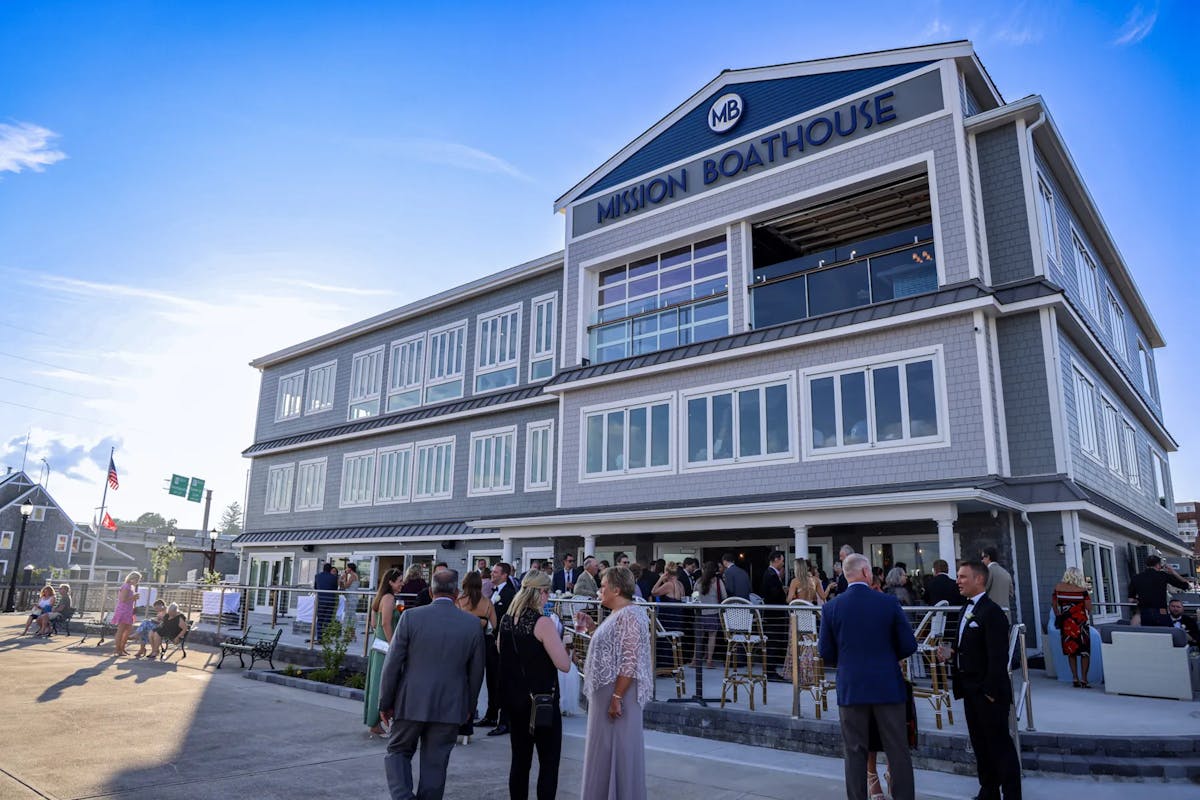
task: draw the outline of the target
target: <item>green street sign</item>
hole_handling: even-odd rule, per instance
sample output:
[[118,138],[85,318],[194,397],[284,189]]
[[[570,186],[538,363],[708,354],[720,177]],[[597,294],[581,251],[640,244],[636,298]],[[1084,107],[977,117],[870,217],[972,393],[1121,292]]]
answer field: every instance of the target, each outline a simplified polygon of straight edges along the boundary
[[173,474],[170,481],[169,494],[171,495],[183,497],[188,494],[189,480],[187,476]]
[[188,487],[186,500],[194,502],[201,502],[205,485],[205,481],[201,479],[193,477],[190,482],[190,486]]

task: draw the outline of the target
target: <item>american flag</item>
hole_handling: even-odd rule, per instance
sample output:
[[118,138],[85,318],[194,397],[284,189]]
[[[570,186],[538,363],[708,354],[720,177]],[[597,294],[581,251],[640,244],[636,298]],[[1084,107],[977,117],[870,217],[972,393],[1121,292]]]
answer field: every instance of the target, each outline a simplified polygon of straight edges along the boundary
[[119,488],[118,474],[112,457],[110,455],[110,463],[107,475],[108,486],[114,490]]

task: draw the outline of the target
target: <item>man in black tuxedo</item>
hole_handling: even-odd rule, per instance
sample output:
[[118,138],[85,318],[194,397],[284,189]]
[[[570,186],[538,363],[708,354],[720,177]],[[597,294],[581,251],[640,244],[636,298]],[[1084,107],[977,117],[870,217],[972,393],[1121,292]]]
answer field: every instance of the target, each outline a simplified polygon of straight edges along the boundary
[[561,593],[566,592],[568,593],[573,592],[575,581],[580,571],[575,566],[575,554],[567,553],[562,556],[562,561],[563,567],[555,572],[552,579],[552,591]]
[[[845,592],[848,586],[848,583],[843,571],[837,574],[836,581],[836,593],[841,594]],[[854,554],[854,549],[850,544],[845,544],[839,550],[839,563],[844,563],[845,559]]]
[[696,559],[689,557],[683,560],[681,568],[677,571],[677,578],[683,587],[685,597],[690,596],[693,590],[695,581],[694,572],[699,567]]
[[967,599],[960,622],[956,645],[951,649],[953,692],[955,697],[962,699],[971,743],[975,753],[980,789],[978,800],[1021,800],[1020,762],[1009,729],[1009,718],[1013,697],[1008,668],[1009,620],[1001,607],[986,595],[988,569],[981,561],[967,561],[959,567],[957,581],[961,596]]
[[[486,647],[486,683],[488,690],[488,707],[483,718],[475,722],[476,726],[496,726],[486,735],[495,736],[509,734],[509,728],[500,702],[499,673],[499,653],[495,647]],[[492,567],[493,592],[491,598],[498,622],[502,619],[517,592],[512,576],[512,566],[505,562],[499,562]]]
[[[769,673],[782,671],[787,649],[787,612],[764,612],[764,632],[768,640],[766,646]],[[762,575],[760,587],[760,594],[765,605],[786,605],[786,594],[784,571],[785,553],[775,549],[768,556],[769,565]]]
[[319,642],[325,627],[333,618],[337,605],[338,598],[337,591],[339,587],[336,569],[332,563],[326,563],[315,577],[314,582],[317,597],[314,612],[314,621],[313,640]]

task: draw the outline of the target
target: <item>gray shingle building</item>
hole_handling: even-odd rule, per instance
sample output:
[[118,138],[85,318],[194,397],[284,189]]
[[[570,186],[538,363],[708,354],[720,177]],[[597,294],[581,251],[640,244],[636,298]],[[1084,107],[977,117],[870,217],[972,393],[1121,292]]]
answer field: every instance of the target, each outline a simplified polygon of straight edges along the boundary
[[1130,572],[1150,548],[1180,554],[1166,454],[1177,447],[1163,423],[1153,355],[1165,344],[1043,101],[1037,95],[1006,104],[967,41],[784,65],[723,72],[556,201],[565,221],[564,250],[255,360],[262,377],[242,549],[243,577],[256,582],[309,585],[320,560],[354,559],[372,582],[389,566],[442,559],[461,569],[478,557],[516,561],[573,553],[709,560],[734,549],[759,578],[771,548],[804,555],[828,571],[840,545],[850,544],[883,567],[902,561],[919,578],[937,558],[973,558],[993,544],[1016,577],[1015,615],[1040,628],[1052,586],[1070,564],[1091,577],[1097,604],[1120,601]]

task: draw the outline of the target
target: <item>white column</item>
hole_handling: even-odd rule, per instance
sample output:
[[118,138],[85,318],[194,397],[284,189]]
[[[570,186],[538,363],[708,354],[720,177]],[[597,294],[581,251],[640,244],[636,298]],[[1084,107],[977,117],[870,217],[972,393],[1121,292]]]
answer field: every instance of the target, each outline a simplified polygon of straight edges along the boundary
[[583,557],[586,557],[590,555],[594,555],[596,546],[595,535],[584,535],[583,544]]
[[808,559],[808,526],[801,524],[793,524],[794,536],[794,547],[795,553],[794,558],[801,558]]
[[509,564],[513,564],[513,542],[511,537],[502,538],[502,561]]
[[937,522],[939,558],[945,560],[953,573],[956,568],[955,543],[952,519],[938,519]]

